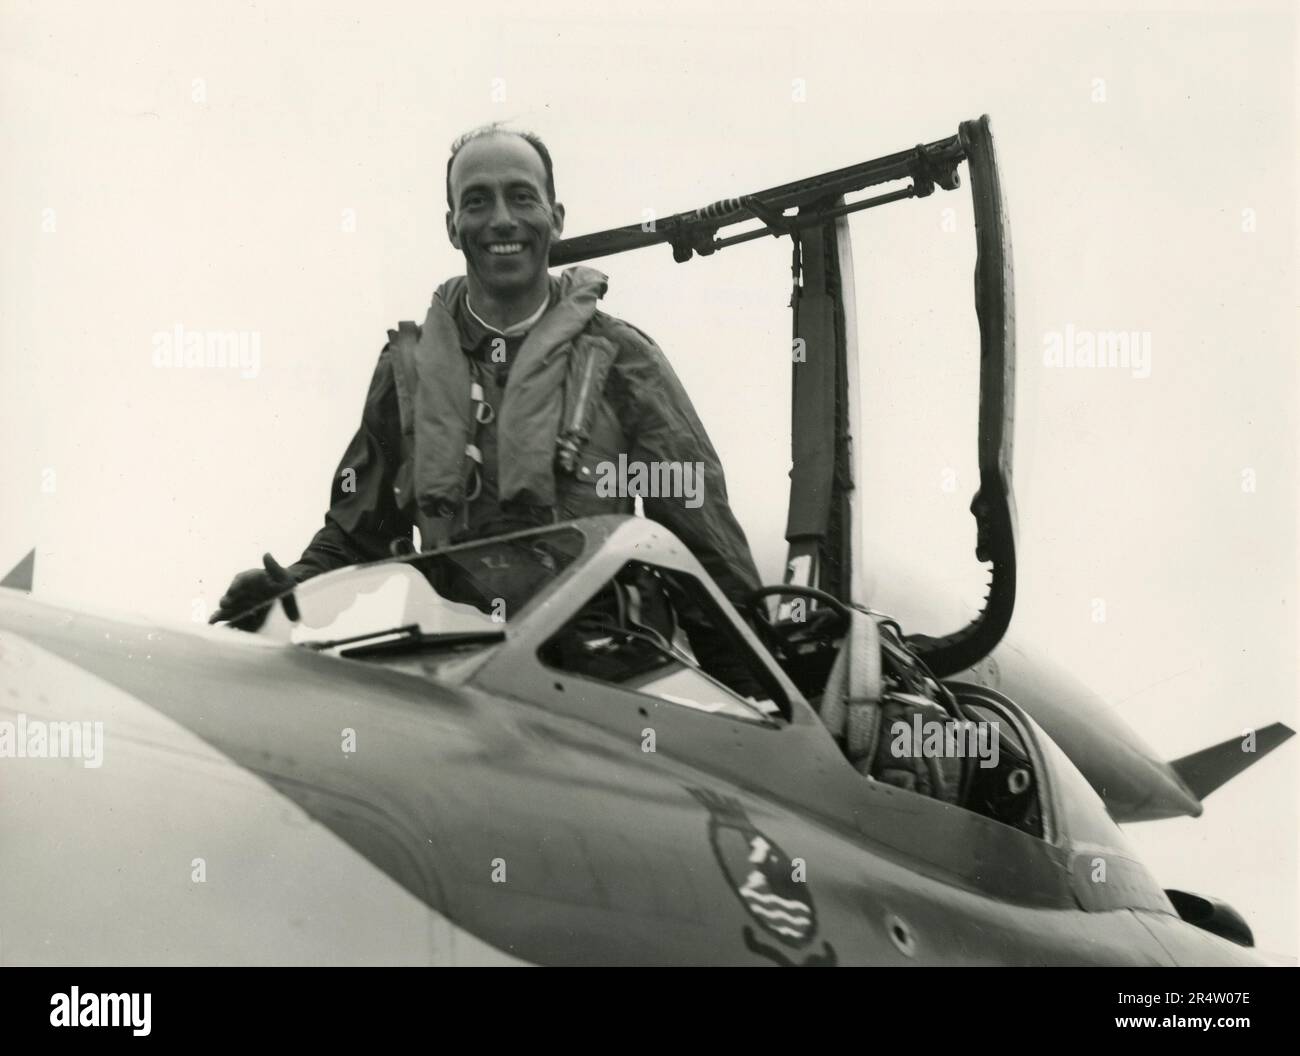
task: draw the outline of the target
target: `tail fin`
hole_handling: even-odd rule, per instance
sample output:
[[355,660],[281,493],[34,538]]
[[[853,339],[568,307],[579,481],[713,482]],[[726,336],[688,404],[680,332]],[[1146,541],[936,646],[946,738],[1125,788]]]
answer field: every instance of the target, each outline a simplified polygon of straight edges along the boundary
[[1236,776],[1294,735],[1294,731],[1282,723],[1274,723],[1254,732],[1253,750],[1247,750],[1244,737],[1235,737],[1173,761],[1169,764],[1189,790],[1201,800]]
[[33,587],[35,559],[35,550],[31,549],[22,560],[9,571],[0,582],[0,587],[13,589],[31,593]]

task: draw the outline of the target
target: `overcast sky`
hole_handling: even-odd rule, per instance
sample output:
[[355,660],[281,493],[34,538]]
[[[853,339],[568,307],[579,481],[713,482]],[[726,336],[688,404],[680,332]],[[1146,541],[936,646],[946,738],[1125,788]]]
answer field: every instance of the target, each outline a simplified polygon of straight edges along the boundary
[[[270,550],[288,564],[320,524],[332,471],[353,430],[386,328],[423,317],[432,289],[463,268],[444,236],[443,169],[454,135],[489,120],[511,119],[548,140],[571,235],[682,210],[954,134],[959,120],[992,114],[1013,230],[1020,353],[1015,471],[1022,551],[1015,631],[1084,677],[1161,753],[1171,759],[1274,719],[1297,725],[1295,22],[1290,4],[1169,4],[1091,14],[875,3],[502,4],[359,3],[1,3],[0,15],[0,391],[0,566],[38,546],[40,592],[181,621],[214,604],[230,577]],[[866,430],[860,446],[870,530],[864,549],[878,597],[905,606],[899,587],[919,574],[950,599],[955,622],[982,582],[971,553],[977,382],[970,199],[965,188],[853,219]],[[656,337],[686,385],[724,461],[735,507],[768,581],[780,579],[789,451],[789,243],[766,239],[679,267],[666,247],[607,260],[608,308]],[[1211,798],[1204,818],[1129,828],[1162,883],[1225,897],[1245,913],[1265,948],[1297,954],[1297,747],[1294,742]],[[256,370],[161,369],[154,355],[177,327],[237,332],[257,342]],[[1043,352],[1068,332],[1137,332],[1151,359],[1144,369],[1049,367]]]

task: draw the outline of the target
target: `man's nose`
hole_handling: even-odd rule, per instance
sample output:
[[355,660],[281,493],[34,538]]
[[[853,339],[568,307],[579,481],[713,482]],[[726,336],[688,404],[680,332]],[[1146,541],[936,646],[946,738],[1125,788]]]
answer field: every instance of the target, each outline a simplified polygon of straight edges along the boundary
[[493,229],[502,233],[506,233],[513,230],[516,225],[516,221],[505,198],[501,196],[496,198],[489,221],[490,225]]

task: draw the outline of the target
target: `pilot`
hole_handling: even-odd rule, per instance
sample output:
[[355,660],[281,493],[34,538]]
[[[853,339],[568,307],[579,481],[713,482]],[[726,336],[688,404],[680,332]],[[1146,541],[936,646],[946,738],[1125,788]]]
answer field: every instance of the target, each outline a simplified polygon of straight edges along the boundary
[[[643,512],[678,535],[737,607],[760,581],[746,539],[729,506],[722,466],[699,418],[664,354],[646,334],[595,307],[607,286],[607,277],[592,268],[572,267],[557,276],[548,272],[548,252],[563,230],[564,206],[557,201],[551,156],[539,137],[491,124],[456,139],[446,171],[447,237],[465,259],[466,273],[439,286],[422,327],[401,323],[379,355],[359,427],[337,468],[324,525],[288,573],[295,581],[350,564],[389,557],[418,527],[422,549],[595,514],[634,512],[630,467],[640,473]],[[230,619],[283,589],[283,583],[264,569],[237,574],[212,620]],[[254,630],[264,617],[256,612],[233,625]],[[677,487],[645,488],[646,480],[677,482]]]

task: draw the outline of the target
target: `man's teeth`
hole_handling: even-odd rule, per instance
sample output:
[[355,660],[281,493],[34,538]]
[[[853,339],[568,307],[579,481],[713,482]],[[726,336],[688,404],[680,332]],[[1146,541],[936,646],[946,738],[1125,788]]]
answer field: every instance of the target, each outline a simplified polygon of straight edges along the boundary
[[488,247],[489,252],[498,255],[504,255],[522,252],[523,248],[523,244],[519,242],[511,242],[509,243],[500,243],[490,244]]

